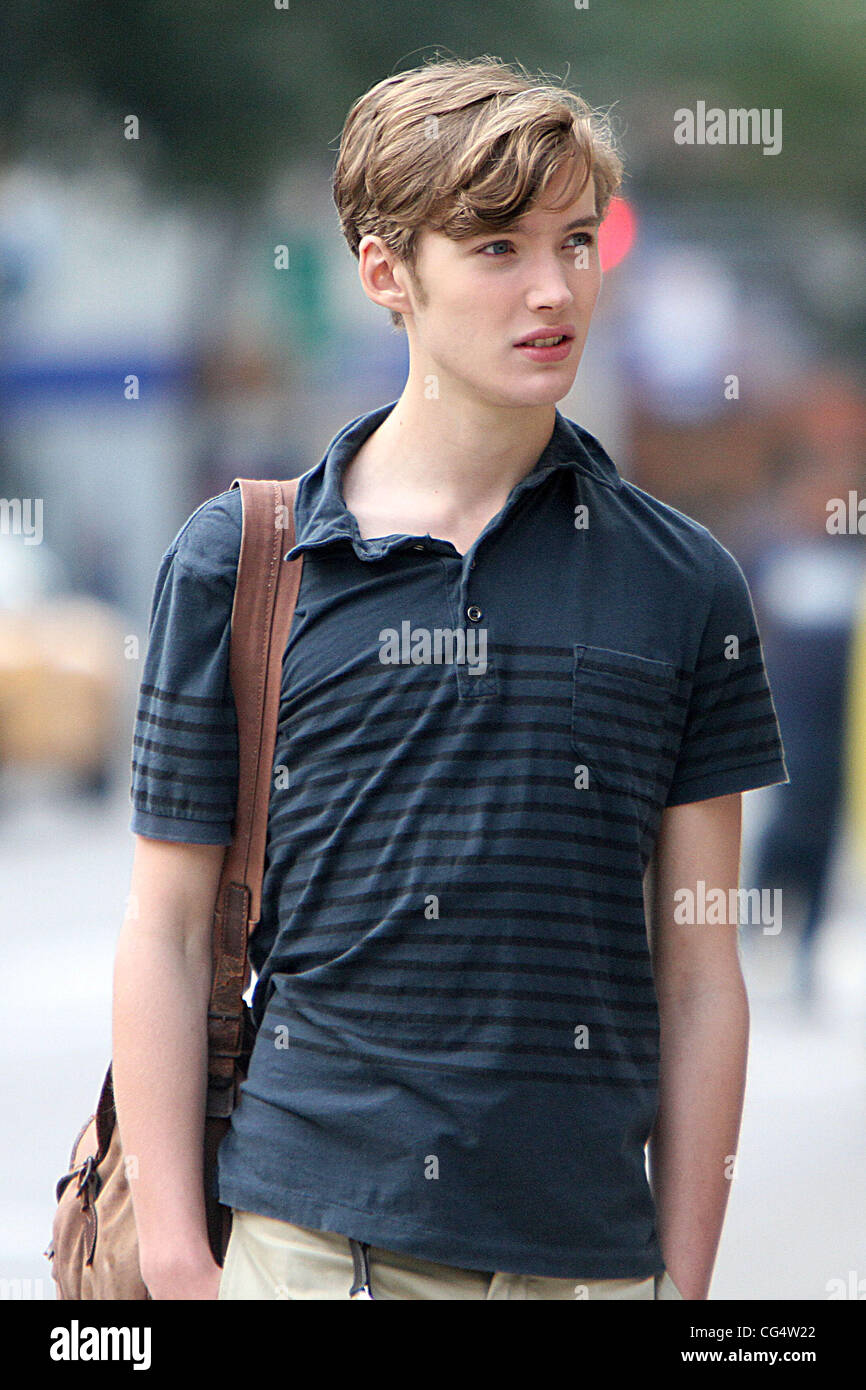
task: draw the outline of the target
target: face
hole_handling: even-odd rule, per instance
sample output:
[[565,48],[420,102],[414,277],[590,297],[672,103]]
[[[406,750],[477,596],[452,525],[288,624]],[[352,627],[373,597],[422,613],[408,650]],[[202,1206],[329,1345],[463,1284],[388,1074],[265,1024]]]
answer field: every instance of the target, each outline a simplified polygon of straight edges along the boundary
[[[422,382],[432,373],[438,378],[440,394],[451,385],[489,402],[515,406],[556,403],[569,392],[578,368],[601,283],[594,186],[591,178],[578,199],[556,212],[546,205],[533,208],[509,229],[458,241],[424,228],[419,237],[414,279],[400,262],[394,263],[393,279],[386,270],[377,288],[396,286],[395,295],[379,300],[403,313],[410,344],[411,370]],[[558,327],[572,336],[559,349],[531,351],[515,345],[528,336],[549,337]],[[565,192],[566,174],[550,188],[550,201],[557,201]]]

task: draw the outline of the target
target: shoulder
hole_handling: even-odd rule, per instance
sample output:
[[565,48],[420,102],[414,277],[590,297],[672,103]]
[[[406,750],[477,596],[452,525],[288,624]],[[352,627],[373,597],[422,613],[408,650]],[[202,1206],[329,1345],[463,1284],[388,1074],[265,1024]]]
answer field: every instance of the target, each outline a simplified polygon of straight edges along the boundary
[[648,493],[625,478],[619,496],[633,524],[638,525],[648,544],[663,552],[671,564],[680,571],[680,577],[708,599],[721,591],[741,590],[746,587],[746,580],[739,562],[710,529],[685,513]]
[[205,500],[185,521],[166,551],[166,558],[170,558],[204,581],[234,585],[240,550],[243,518],[241,490],[235,487]]
[[712,590],[718,573],[739,568],[734,558],[708,528],[687,514],[654,496],[622,476],[599,440],[576,421],[564,418],[565,441],[570,448],[579,452],[585,464],[580,470],[601,487],[593,493],[597,500],[604,500],[604,513],[621,544],[629,549],[632,564],[673,571],[678,579]]

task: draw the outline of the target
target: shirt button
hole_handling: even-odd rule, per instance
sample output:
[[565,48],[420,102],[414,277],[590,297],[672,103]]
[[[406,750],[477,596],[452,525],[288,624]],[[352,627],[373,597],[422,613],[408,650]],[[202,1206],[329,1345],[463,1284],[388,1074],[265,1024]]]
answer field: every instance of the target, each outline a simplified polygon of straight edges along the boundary
[[482,616],[482,610],[476,605],[471,605],[466,610],[468,619],[473,622],[477,622]]

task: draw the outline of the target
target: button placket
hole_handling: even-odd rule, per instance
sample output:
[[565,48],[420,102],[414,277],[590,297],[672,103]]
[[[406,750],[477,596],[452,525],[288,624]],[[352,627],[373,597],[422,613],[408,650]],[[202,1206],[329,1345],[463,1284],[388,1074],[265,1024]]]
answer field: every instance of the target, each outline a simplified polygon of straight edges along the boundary
[[[476,656],[483,649],[485,656],[485,668],[483,673],[473,674],[468,663],[458,663],[457,668],[458,693],[461,699],[474,699],[495,697],[499,692],[499,684],[490,650],[489,633],[486,627],[485,612],[481,605],[470,601],[469,588],[469,572],[476,567],[476,558],[466,556],[462,566],[460,580],[460,610],[467,643],[473,642]],[[484,638],[480,637],[480,628],[484,628]],[[485,645],[481,648],[482,639]]]

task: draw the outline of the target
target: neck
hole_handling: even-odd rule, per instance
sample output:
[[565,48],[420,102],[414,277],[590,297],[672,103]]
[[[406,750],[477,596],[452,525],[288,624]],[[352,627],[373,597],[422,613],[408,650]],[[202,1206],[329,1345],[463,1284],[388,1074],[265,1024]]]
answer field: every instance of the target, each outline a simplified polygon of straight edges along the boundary
[[425,379],[410,372],[405,388],[390,413],[369,439],[362,468],[369,483],[392,484],[422,499],[470,508],[497,494],[504,495],[531,470],[551,437],[555,421],[555,406],[548,403],[536,406],[505,406],[467,393],[451,381],[438,398],[430,398]]

